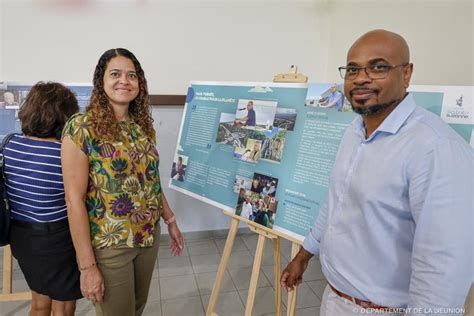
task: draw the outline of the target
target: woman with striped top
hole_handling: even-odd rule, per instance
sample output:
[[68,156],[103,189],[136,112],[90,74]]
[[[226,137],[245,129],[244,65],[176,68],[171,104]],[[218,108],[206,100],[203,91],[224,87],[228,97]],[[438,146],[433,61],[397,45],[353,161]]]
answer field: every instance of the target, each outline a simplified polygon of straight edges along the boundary
[[31,315],[74,315],[76,300],[82,297],[79,282],[80,275],[68,225],[60,156],[61,145],[60,140],[63,127],[68,118],[79,110],[77,101],[73,93],[61,84],[40,82],[33,86],[19,112],[23,135],[13,137],[4,149],[6,185],[8,197],[11,207],[11,247],[13,255],[18,262],[32,293]]

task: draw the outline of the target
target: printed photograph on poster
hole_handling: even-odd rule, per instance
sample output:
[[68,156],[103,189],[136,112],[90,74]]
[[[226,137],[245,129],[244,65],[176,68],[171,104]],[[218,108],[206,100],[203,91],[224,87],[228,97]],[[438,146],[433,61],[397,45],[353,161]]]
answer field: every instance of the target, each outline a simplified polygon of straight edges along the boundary
[[239,190],[239,194],[235,213],[239,216],[254,221],[256,207],[255,206],[261,195],[250,190],[246,190],[244,187]]
[[[5,84],[0,85],[0,121],[1,125],[0,130],[0,135],[4,135],[5,135],[14,131],[18,131],[19,123],[18,113],[21,105],[25,100],[28,94],[30,87],[23,89],[14,89]],[[0,138],[3,139],[3,136]]]
[[284,129],[285,129],[289,131],[293,131],[295,126],[297,115],[297,111],[296,109],[286,108],[277,108],[273,125],[273,127]]
[[234,126],[233,122],[232,120],[232,124],[228,124],[228,121],[225,121],[232,115],[228,113],[223,113],[220,119],[221,123],[219,125],[216,138],[216,143],[221,144],[231,145],[231,146],[245,149],[248,138],[254,139],[262,141],[266,138],[265,134],[265,130],[260,130],[246,129]]
[[219,125],[216,138],[216,143],[230,145],[236,147],[244,147],[240,142],[241,137],[242,139],[246,135],[242,133],[240,128],[234,126],[235,117],[235,113],[221,113],[220,118]]
[[236,208],[236,214],[250,220],[269,228],[273,228],[278,204],[278,200],[275,196],[278,183],[278,179],[260,174],[255,173],[253,178],[251,190],[243,188],[240,189]]
[[247,129],[264,130],[268,130],[272,128],[274,122],[277,105],[277,101],[255,100],[239,99],[237,110],[235,116],[234,126]]
[[235,213],[243,218],[251,220],[257,223],[269,228],[273,228],[273,223],[274,225],[277,210],[278,202],[277,198],[269,195],[266,195],[241,188],[239,194],[238,200]]
[[255,163],[260,159],[261,155],[261,153],[262,141],[260,140],[255,139],[247,138],[245,148],[235,147],[234,154],[234,158],[244,161]]
[[[0,109],[18,110],[20,105],[24,100],[22,91],[12,91],[0,89]],[[27,93],[29,91],[26,91],[26,95]]]
[[276,178],[261,174],[257,173],[254,173],[254,176],[252,180],[251,191],[258,193],[261,193],[265,195],[275,196],[277,187],[278,185],[278,179]]
[[239,190],[243,188],[246,190],[250,190],[252,182],[252,179],[237,175],[234,180],[233,192],[238,193],[241,191]]
[[[334,83],[327,88],[323,88],[325,85],[317,84],[308,84],[308,90],[305,103],[305,106],[314,107],[324,108],[334,110],[341,112],[352,112],[352,107],[349,102],[345,97],[343,91],[343,85],[341,84]],[[325,90],[321,90],[322,88]]]
[[273,130],[266,132],[266,138],[263,142],[261,150],[261,155],[260,159],[264,159],[273,162],[280,163],[282,157],[285,144],[285,138],[287,130],[279,128],[273,128]]
[[185,180],[185,176],[186,168],[188,164],[189,157],[182,155],[176,154],[173,163],[171,173],[171,179],[172,179],[183,182]]

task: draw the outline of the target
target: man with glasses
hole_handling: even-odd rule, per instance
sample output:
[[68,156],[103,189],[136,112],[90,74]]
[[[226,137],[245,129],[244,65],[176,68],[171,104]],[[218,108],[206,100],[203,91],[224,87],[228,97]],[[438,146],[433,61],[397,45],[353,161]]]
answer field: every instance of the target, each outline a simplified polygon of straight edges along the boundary
[[354,111],[360,114],[347,129],[341,142],[332,173],[328,199],[322,206],[314,226],[306,238],[302,249],[282,273],[281,284],[286,290],[291,290],[302,281],[302,276],[312,255],[319,255],[322,270],[328,282],[321,305],[321,315],[352,315],[364,313],[406,314],[415,315],[440,314],[448,315],[461,313],[464,300],[473,279],[473,151],[465,141],[435,115],[417,106],[411,94],[406,93],[414,66],[409,61],[409,47],[400,35],[382,30],[376,30],[364,34],[349,49],[346,66],[338,68],[344,80],[344,91]]

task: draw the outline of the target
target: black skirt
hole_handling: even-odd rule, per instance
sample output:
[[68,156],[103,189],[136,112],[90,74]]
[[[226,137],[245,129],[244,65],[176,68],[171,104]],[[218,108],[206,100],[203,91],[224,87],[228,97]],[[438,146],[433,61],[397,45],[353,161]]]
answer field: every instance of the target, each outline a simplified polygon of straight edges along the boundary
[[54,300],[61,301],[70,301],[82,298],[80,287],[80,274],[76,260],[76,256],[71,237],[67,219],[56,222],[44,223],[30,222],[11,220],[11,229],[10,244],[13,256],[17,259],[26,281],[30,289],[36,292],[47,296]]

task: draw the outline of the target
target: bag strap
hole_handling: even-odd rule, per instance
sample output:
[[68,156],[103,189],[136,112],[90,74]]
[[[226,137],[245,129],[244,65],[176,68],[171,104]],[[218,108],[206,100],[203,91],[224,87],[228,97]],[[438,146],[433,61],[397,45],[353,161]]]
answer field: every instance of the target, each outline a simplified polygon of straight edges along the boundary
[[4,172],[4,155],[3,153],[4,149],[10,140],[14,137],[21,134],[15,133],[8,133],[3,139],[0,146],[0,170],[2,178],[5,179]]

